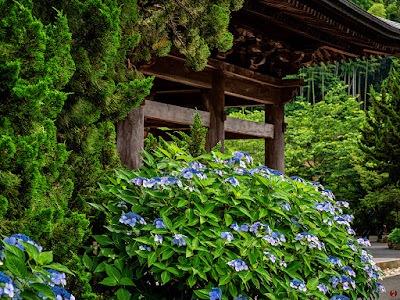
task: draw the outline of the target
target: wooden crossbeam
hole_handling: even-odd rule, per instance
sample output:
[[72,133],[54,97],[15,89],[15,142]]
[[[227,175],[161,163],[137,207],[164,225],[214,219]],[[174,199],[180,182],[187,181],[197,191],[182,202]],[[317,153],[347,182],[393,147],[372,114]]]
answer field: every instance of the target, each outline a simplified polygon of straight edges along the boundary
[[273,78],[253,72],[249,73],[248,71],[244,72],[242,68],[236,67],[219,61],[218,66],[213,60],[202,72],[195,72],[190,68],[185,66],[184,59],[170,55],[168,57],[156,58],[153,64],[142,66],[140,71],[146,75],[155,76],[162,79],[179,83],[198,88],[212,89],[212,75],[216,67],[220,67],[224,73],[226,78],[225,85],[225,94],[243,99],[255,101],[264,104],[278,104],[283,101],[288,103],[289,99],[282,99],[282,92],[288,90],[296,90],[304,84],[301,80],[284,80]]
[[[146,99],[143,109],[145,118],[155,119],[176,124],[191,125],[193,124],[193,116],[195,113],[199,113],[205,127],[210,127],[210,113],[205,111],[201,111],[193,109],[147,100]],[[274,136],[274,125],[270,124],[254,122],[250,121],[227,117],[225,124],[225,132],[240,134],[257,138],[267,138],[272,139]]]

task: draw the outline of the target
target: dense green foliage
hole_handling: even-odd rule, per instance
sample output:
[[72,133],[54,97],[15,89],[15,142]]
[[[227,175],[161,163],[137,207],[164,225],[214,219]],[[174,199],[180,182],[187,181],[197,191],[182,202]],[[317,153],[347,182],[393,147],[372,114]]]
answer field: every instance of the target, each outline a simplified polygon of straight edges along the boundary
[[395,244],[400,244],[400,228],[395,228],[389,235],[388,237],[391,242]]
[[[109,222],[107,234],[94,236],[101,248],[98,256],[85,256],[84,261],[89,270],[106,288],[101,290],[106,296],[108,292],[115,293],[119,299],[137,299],[141,295],[148,299],[212,299],[213,288],[220,288],[224,299],[232,299],[240,294],[250,299],[328,299],[335,295],[346,295],[354,299],[361,297],[365,300],[376,291],[377,269],[372,271],[368,252],[362,250],[365,240],[356,240],[348,234],[351,215],[342,215],[341,204],[333,202],[331,192],[303,182],[299,178],[288,179],[265,167],[255,167],[250,156],[242,152],[234,152],[233,156],[215,152],[201,156],[196,160],[173,144],[158,149],[153,156],[145,152],[145,168],[135,172],[117,171],[117,175],[109,185],[102,185],[103,189],[115,195],[112,201],[98,208],[106,213]],[[324,288],[329,290],[329,297],[323,293]],[[375,275],[367,275],[369,268]],[[297,279],[300,286],[293,286]]]
[[[0,0],[0,198],[1,234],[9,234],[16,230],[28,234],[40,243],[54,251],[55,257],[78,270],[82,268],[75,253],[92,232],[102,231],[103,219],[86,202],[102,203],[110,198],[96,186],[115,168],[120,166],[116,145],[115,123],[139,105],[150,90],[153,78],[145,78],[133,65],[139,61],[145,62],[155,55],[166,55],[175,44],[188,59],[188,64],[198,71],[203,68],[211,49],[227,50],[231,47],[233,36],[227,31],[230,11],[240,9],[243,1],[186,1],[184,6],[179,0],[167,1],[160,6],[160,2],[127,0],[109,0],[65,1],[43,0],[37,1],[23,0],[16,2],[9,0]],[[88,289],[83,287],[83,283],[73,282],[75,293],[83,296]],[[85,281],[79,272],[76,279]]]

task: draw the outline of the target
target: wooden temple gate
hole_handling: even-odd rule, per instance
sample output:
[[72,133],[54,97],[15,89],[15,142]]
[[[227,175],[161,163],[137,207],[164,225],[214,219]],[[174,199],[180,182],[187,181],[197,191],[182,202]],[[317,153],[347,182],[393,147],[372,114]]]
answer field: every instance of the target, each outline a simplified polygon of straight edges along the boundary
[[[282,79],[287,75],[296,74],[300,68],[310,65],[334,63],[356,59],[367,59],[373,56],[383,55],[400,56],[400,24],[370,15],[347,0],[247,0],[243,9],[232,16],[231,29],[235,36],[234,47],[226,53],[214,53],[203,72],[195,72],[184,64],[184,58],[175,52],[163,58],[156,58],[140,68],[142,73],[156,77],[150,98],[144,101],[143,105],[128,115],[126,119],[117,124],[117,142],[122,164],[132,169],[140,167],[140,154],[146,132],[150,132],[157,136],[164,133],[158,128],[165,127],[176,130],[189,130],[194,112],[199,112],[204,123],[208,130],[206,145],[208,151],[220,141],[223,145],[225,139],[265,139],[265,162],[268,167],[284,173],[284,106],[295,98],[297,91],[305,84],[301,79]],[[265,123],[258,123],[226,117],[225,107],[250,107],[265,107]]]

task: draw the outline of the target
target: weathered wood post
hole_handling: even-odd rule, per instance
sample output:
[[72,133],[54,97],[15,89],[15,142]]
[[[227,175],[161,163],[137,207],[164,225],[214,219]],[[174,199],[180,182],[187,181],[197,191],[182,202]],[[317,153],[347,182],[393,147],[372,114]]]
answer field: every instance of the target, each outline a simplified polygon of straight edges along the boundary
[[127,114],[126,119],[122,120],[117,123],[117,149],[120,155],[121,162],[122,166],[126,165],[130,170],[135,169],[139,169],[141,166],[141,161],[140,152],[143,151],[144,145],[144,110],[143,106],[141,106],[132,112]]
[[212,74],[212,88],[209,90],[202,90],[202,98],[203,104],[206,110],[210,112],[210,124],[209,129],[207,133],[206,140],[206,148],[207,152],[210,152],[212,148],[218,144],[220,141],[222,145],[221,150],[222,153],[224,150],[225,130],[224,126],[225,116],[225,76],[221,70],[214,70]]
[[285,129],[284,116],[284,104],[283,103],[279,104],[269,104],[265,105],[265,122],[269,123],[274,125],[274,139],[265,139],[265,163],[267,167],[277,170],[284,174],[285,170],[285,148],[284,133]]

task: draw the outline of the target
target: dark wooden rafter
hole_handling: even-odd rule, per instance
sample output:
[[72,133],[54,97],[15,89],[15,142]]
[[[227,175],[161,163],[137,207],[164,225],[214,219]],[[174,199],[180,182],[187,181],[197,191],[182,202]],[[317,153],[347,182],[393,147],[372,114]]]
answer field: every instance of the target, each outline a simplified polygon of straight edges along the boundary
[[193,72],[193,70],[185,66],[183,58],[170,55],[163,58],[157,58],[147,65],[143,65],[140,69],[145,75],[153,75],[159,78],[170,81],[177,82],[193,87],[205,89],[212,89],[213,70],[221,70],[226,78],[225,89],[225,94],[242,99],[249,100],[265,104],[271,104],[283,101],[286,102],[292,99],[282,99],[282,95],[287,95],[286,90],[297,91],[303,84],[303,80],[297,79],[284,80],[257,73],[237,66],[211,59],[204,71],[200,72]]

